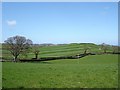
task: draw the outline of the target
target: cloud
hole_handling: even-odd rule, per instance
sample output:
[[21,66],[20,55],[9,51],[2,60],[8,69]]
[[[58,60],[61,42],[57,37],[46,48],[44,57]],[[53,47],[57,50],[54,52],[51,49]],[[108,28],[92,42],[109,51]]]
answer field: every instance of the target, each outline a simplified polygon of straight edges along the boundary
[[108,6],[106,6],[102,8],[103,10],[104,11],[100,12],[100,14],[105,16],[106,14],[107,16],[109,12],[107,11],[111,8]]
[[105,9],[106,10],[110,9],[111,8],[107,6],[103,8]]
[[16,20],[7,20],[7,24],[10,26],[15,26],[16,24]]

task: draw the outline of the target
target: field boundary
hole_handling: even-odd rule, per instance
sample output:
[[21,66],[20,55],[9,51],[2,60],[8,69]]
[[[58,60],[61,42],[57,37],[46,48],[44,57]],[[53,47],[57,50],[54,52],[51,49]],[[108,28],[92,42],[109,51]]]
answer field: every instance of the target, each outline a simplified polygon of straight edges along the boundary
[[[82,58],[89,55],[96,55],[109,54],[120,54],[120,53],[114,53],[109,52],[105,53],[100,53],[98,54],[92,53],[80,54],[72,56],[67,56],[53,57],[45,57],[37,59],[36,58],[28,59],[19,59],[18,62],[34,62],[47,61],[53,60],[66,59],[77,59]],[[10,60],[0,59],[0,62],[13,62],[13,60]]]

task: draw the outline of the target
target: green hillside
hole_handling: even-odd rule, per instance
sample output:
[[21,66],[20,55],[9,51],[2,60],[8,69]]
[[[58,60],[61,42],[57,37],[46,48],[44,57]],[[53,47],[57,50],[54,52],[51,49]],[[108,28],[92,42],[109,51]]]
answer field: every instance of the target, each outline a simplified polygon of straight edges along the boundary
[[8,62],[4,62],[2,63],[3,67],[2,82],[2,86],[5,88],[47,88],[117,88],[118,86],[118,55],[94,55],[92,56],[87,56],[82,58],[76,59],[65,59],[61,60],[45,61],[40,62],[36,63],[23,63],[17,62],[19,63]]
[[[69,56],[73,55],[82,54],[84,52],[84,48],[89,47],[87,48],[91,48],[87,51],[89,52],[96,53],[104,52],[103,51],[99,49],[102,48],[98,45],[91,43],[79,43],[81,44],[77,43],[79,44],[75,43],[73,43],[71,44],[58,45],[48,46],[39,46],[38,49],[40,50],[39,57],[39,58],[42,57],[50,57],[65,56]],[[29,53],[26,53],[20,54],[19,58],[23,58],[30,59],[35,57],[33,52],[34,50],[34,45],[31,50],[30,49]],[[2,52],[3,58],[6,59],[12,59],[12,56],[8,50],[6,50],[6,47],[8,46],[3,45],[2,50],[3,48]],[[110,49],[107,51],[111,51]]]

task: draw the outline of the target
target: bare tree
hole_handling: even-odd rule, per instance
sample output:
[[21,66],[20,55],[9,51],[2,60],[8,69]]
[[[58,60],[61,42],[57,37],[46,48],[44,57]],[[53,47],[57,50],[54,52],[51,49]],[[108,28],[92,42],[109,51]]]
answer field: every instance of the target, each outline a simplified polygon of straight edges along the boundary
[[7,48],[13,56],[14,57],[14,61],[17,61],[18,56],[23,52],[29,49],[29,47],[32,45],[32,41],[29,39],[24,38],[26,37],[20,36],[13,36],[15,37],[11,37],[6,40],[5,39],[5,43],[9,46]]
[[89,47],[86,45],[85,44],[83,50],[84,48],[84,54],[86,55],[89,50],[90,52],[90,47]]
[[33,51],[35,55],[35,58],[33,59],[38,59],[39,51],[40,53],[39,46],[40,45],[35,45],[33,48],[34,51]]
[[23,51],[25,52],[21,52],[21,55],[24,56],[25,59],[29,58],[28,57],[28,55],[31,51],[31,46],[29,49],[25,50]]
[[103,51],[103,53],[106,53],[108,49],[108,46],[110,45],[103,43],[101,44],[101,48]]
[[118,49],[120,48],[117,46],[112,46],[113,54],[116,53],[120,52],[119,51]]
[[86,54],[89,48],[84,48],[84,54]]

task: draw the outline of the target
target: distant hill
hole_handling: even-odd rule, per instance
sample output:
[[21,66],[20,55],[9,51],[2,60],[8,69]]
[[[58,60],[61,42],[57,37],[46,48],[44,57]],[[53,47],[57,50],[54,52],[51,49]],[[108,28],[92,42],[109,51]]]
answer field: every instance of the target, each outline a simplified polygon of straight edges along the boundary
[[[33,54],[34,46],[37,45],[38,45],[38,49],[40,50],[39,57],[39,58],[42,57],[50,57],[65,56],[69,56],[73,55],[82,54],[87,46],[88,48],[89,46],[89,50],[86,52],[99,53],[104,52],[101,50],[101,46],[99,45],[97,45],[93,43],[72,43],[70,44],[56,44],[58,45],[54,44],[34,44],[32,48],[29,53],[23,54],[22,56],[22,54],[18,57],[21,58],[25,58],[29,59],[34,58],[34,52]],[[2,55],[3,55],[2,57],[6,59],[12,59],[12,57],[9,51],[7,50],[6,49],[7,46],[3,44],[2,51]],[[112,52],[112,50],[109,46],[109,49],[106,51]]]

